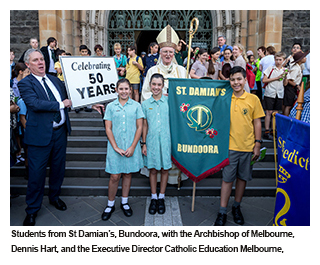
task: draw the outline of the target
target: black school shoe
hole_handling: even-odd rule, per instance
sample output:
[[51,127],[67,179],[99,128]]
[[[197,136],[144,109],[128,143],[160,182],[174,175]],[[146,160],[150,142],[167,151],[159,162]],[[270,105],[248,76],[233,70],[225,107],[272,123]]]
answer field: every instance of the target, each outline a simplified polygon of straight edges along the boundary
[[[132,216],[133,212],[129,204],[128,203],[122,204],[121,202],[120,207],[122,210],[125,216],[128,217]],[[129,206],[129,209],[126,209],[122,206],[127,205]]]
[[[101,218],[104,222],[105,221],[109,219],[110,219],[110,218],[112,214],[115,210],[115,206],[109,207],[111,206],[107,206],[103,213],[102,212]],[[107,208],[111,208],[111,211],[109,212],[105,212],[105,211]]]
[[217,216],[216,220],[214,224],[216,226],[224,226],[226,222],[227,218],[227,214],[224,214],[219,212]]
[[244,223],[244,219],[240,209],[240,205],[236,207],[232,206],[232,212],[234,220],[235,223],[241,225],[245,224]]
[[154,215],[158,210],[158,200],[156,199],[151,199],[150,205],[149,208],[149,214]]
[[158,213],[160,214],[164,214],[165,212],[165,203],[164,199],[158,199]]

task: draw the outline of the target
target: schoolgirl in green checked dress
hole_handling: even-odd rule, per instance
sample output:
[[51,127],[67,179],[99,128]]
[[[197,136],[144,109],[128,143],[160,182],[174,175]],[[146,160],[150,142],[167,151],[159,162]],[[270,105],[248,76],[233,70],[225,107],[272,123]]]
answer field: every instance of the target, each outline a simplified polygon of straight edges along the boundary
[[[152,75],[150,82],[150,89],[152,93],[152,97],[151,97],[142,103],[142,108],[145,116],[144,120],[142,137],[143,143],[142,152],[144,156],[144,164],[149,170],[149,176],[151,191],[151,201],[149,209],[149,214],[154,214],[157,212],[162,215],[165,211],[165,206],[164,199],[168,178],[169,170],[172,166],[171,157],[171,143],[169,119],[169,111],[168,100],[166,96],[162,95],[162,91],[164,84],[164,77],[160,74],[156,73]],[[160,193],[158,198],[156,191],[157,185],[157,171],[160,170],[161,172]]]
[[109,142],[108,142],[106,162],[106,167],[105,171],[110,174],[108,193],[108,203],[101,217],[104,221],[110,218],[115,209],[115,197],[117,192],[119,181],[122,174],[122,198],[120,206],[126,216],[128,217],[132,215],[132,210],[128,203],[128,199],[131,183],[131,173],[137,172],[143,167],[143,163],[140,144],[138,144],[141,136],[144,116],[140,104],[129,97],[131,93],[131,87],[130,82],[126,79],[121,79],[117,82],[116,89],[119,98],[107,105],[106,111],[104,117],[107,137]]

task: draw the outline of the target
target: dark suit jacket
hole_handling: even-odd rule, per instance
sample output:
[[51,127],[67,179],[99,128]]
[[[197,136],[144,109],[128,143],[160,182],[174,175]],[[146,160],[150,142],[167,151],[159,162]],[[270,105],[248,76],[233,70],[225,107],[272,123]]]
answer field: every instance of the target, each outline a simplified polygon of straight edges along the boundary
[[[49,54],[48,50],[48,46],[43,46],[43,48],[42,46],[40,50],[43,54],[45,62],[46,72],[47,74],[49,69],[50,64],[50,60],[51,54]],[[56,50],[55,51],[55,56],[56,54],[56,53],[58,49]],[[57,56],[56,57],[57,59]]]
[[[53,129],[53,118],[54,112],[59,111],[59,103],[55,101],[50,101],[47,96],[46,92],[38,80],[31,74],[30,75],[21,80],[18,84],[18,87],[21,95],[27,107],[28,115],[24,139],[27,145],[44,146],[48,145],[52,137]],[[55,86],[59,92],[61,97],[62,101],[67,98],[66,90],[64,84],[57,78],[53,76],[47,75],[47,76]],[[71,129],[70,122],[67,109],[64,109],[65,114],[66,118],[66,124],[69,134],[71,133]]]

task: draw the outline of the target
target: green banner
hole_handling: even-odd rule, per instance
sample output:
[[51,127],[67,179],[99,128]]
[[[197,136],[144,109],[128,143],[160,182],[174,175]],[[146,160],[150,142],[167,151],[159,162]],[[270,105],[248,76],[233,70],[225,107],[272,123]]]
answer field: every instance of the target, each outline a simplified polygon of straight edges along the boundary
[[188,176],[193,182],[198,182],[204,178],[219,171],[225,166],[229,164],[228,156],[230,123],[230,113],[231,97],[233,92],[229,81],[198,79],[169,78],[169,103],[170,123],[172,150],[172,160],[180,170]]

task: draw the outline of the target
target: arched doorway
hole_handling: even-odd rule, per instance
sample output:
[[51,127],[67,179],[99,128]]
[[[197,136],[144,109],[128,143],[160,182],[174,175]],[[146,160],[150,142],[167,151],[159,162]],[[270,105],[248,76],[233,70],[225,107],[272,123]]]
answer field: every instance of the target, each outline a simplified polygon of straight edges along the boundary
[[202,44],[210,49],[212,44],[213,25],[212,22],[211,12],[207,10],[115,10],[109,12],[108,21],[107,34],[109,55],[113,55],[113,47],[114,43],[119,42],[122,46],[123,52],[125,52],[130,44],[135,43],[138,47],[138,55],[142,51],[147,48],[150,42],[154,41],[159,32],[167,25],[170,24],[182,39],[188,42],[189,36],[188,30],[189,32],[190,23],[193,17],[197,17],[199,20],[199,27],[196,35],[194,36],[193,41]]
[[145,52],[148,54],[149,53],[148,48],[150,43],[152,42],[156,42],[156,39],[160,31],[156,30],[150,31],[152,30],[144,30],[146,31],[141,31],[138,36],[136,42],[137,48],[137,52],[139,56],[143,50]]
[[[156,42],[156,39],[158,35],[160,32],[160,30],[154,30],[152,31],[148,30],[144,30],[139,33],[137,38],[136,41],[138,55],[140,55],[142,51],[146,52],[147,54],[149,53],[148,48],[150,43],[152,42]],[[177,31],[177,33],[180,39],[185,39],[185,32]],[[184,46],[183,49],[185,48]]]

